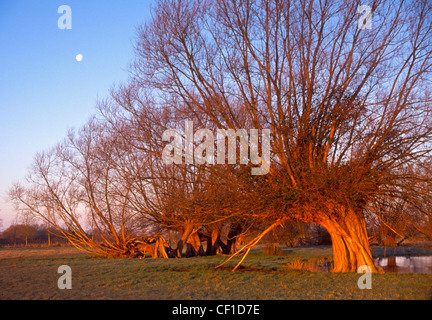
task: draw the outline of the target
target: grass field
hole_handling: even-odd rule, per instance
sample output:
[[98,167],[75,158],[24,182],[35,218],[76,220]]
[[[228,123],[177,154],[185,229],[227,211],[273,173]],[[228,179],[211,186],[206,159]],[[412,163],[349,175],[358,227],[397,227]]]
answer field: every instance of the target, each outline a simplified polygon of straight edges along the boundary
[[[354,273],[338,274],[297,270],[287,267],[293,259],[321,260],[326,257],[331,258],[331,247],[316,247],[284,248],[284,254],[276,256],[265,255],[258,249],[250,253],[239,270],[232,273],[231,269],[239,260],[231,262],[221,269],[213,269],[227,258],[218,256],[177,259],[116,259],[90,258],[78,250],[68,247],[55,248],[28,248],[0,249],[0,299],[34,299],[38,300],[59,299],[142,299],[150,300],[169,299],[264,299],[268,300],[289,299],[432,299],[432,275],[420,274],[399,274],[395,273],[373,274],[371,290],[359,290],[357,283],[360,275]],[[60,265],[69,265],[72,271],[72,290],[60,290],[56,284],[60,276],[57,272]],[[374,256],[388,254],[395,248],[374,248]],[[430,254],[432,249],[413,249],[413,253]]]

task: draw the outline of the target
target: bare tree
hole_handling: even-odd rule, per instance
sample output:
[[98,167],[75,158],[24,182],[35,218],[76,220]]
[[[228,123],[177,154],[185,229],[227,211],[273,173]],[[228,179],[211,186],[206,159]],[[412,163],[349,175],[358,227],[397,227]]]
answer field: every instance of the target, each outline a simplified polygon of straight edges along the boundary
[[414,165],[407,166],[404,168],[399,168],[399,175],[404,179],[400,179],[398,184],[394,184],[386,187],[385,192],[382,192],[373,204],[369,208],[374,214],[378,223],[382,230],[381,235],[388,244],[396,244],[396,236],[400,236],[399,244],[405,240],[417,235],[422,234],[430,239],[431,238],[430,223],[432,220],[430,207],[432,205],[430,160],[419,162]]
[[[129,146],[128,161],[121,166],[128,180],[132,181],[130,204],[138,212],[145,223],[175,231],[181,235],[175,249],[179,257],[186,244],[189,255],[204,254],[201,242],[207,242],[205,254],[227,253],[235,250],[235,243],[242,233],[247,231],[252,220],[259,215],[251,214],[258,206],[251,206],[250,199],[246,195],[250,195],[250,183],[243,183],[243,186],[233,182],[240,171],[236,167],[230,171],[225,168],[187,163],[172,166],[165,163],[162,156],[166,142],[162,141],[163,132],[168,129],[177,129],[185,140],[184,123],[180,123],[177,119],[184,119],[186,109],[174,110],[168,106],[158,106],[156,101],[145,88],[141,88],[135,80],[126,85],[120,86],[111,92],[111,97],[100,103],[98,107],[100,113],[116,132]],[[204,124],[213,125],[202,117],[193,124],[198,128]],[[187,156],[182,155],[182,161]],[[195,147],[199,142],[195,141]]]
[[[15,202],[19,209],[29,212],[41,219],[57,232],[62,235],[78,248],[93,254],[108,256],[117,256],[125,253],[128,240],[136,234],[133,221],[136,214],[127,203],[130,191],[130,182],[122,177],[122,171],[117,169],[127,152],[123,147],[117,136],[111,133],[108,127],[92,118],[78,133],[70,132],[65,141],[49,151],[40,153],[36,156],[25,185],[19,184],[14,185],[10,191],[10,196]],[[91,226],[92,235],[88,232]]]
[[375,271],[367,236],[364,216],[367,205],[383,195],[396,198],[402,195],[394,191],[410,184],[411,177],[401,174],[400,167],[419,161],[430,153],[431,117],[430,79],[432,55],[431,36],[431,4],[427,1],[375,1],[371,3],[373,23],[372,30],[358,28],[360,1],[206,1],[179,1],[161,0],[155,8],[152,21],[142,27],[137,43],[134,73],[136,85],[154,97],[154,109],[163,108],[176,116],[176,120],[191,118],[203,127],[231,129],[269,128],[272,133],[272,159],[270,172],[265,178],[248,177],[256,201],[266,205],[264,213],[270,224],[264,234],[291,217],[307,222],[315,222],[325,227],[332,236],[335,272],[356,270],[360,265],[367,265]]

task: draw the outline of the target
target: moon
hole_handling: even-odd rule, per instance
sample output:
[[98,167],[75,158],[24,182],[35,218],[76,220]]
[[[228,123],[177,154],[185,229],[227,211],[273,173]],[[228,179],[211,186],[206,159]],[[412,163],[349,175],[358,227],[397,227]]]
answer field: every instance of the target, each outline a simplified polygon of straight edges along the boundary
[[82,54],[78,54],[77,56],[76,54],[76,60],[77,62],[81,62],[83,59],[83,55]]

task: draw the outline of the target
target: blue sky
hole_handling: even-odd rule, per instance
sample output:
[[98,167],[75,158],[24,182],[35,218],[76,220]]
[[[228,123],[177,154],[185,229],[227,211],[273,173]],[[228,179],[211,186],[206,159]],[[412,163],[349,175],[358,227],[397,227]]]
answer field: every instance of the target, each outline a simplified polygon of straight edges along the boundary
[[[133,58],[133,44],[138,26],[150,18],[150,9],[154,1],[148,0],[45,0],[41,1],[29,0],[0,0],[0,211],[0,217],[3,221],[2,230],[8,227],[14,218],[12,205],[7,200],[7,192],[12,183],[24,179],[35,153],[48,149],[64,138],[68,129],[82,126],[95,109],[95,104],[98,98],[105,98],[113,85],[127,79],[127,69]],[[72,12],[72,29],[59,30],[58,21],[62,15],[57,12],[60,5],[68,5]],[[83,60],[79,62],[74,58],[79,54],[83,54]]]

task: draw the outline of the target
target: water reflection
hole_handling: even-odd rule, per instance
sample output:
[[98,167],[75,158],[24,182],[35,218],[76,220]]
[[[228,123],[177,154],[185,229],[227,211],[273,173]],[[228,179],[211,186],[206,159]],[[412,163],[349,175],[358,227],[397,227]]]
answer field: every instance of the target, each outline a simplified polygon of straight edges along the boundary
[[408,256],[392,256],[394,257],[376,258],[373,263],[377,266],[382,267],[385,271],[403,273],[421,273],[432,274],[432,256],[418,256],[414,257]]

